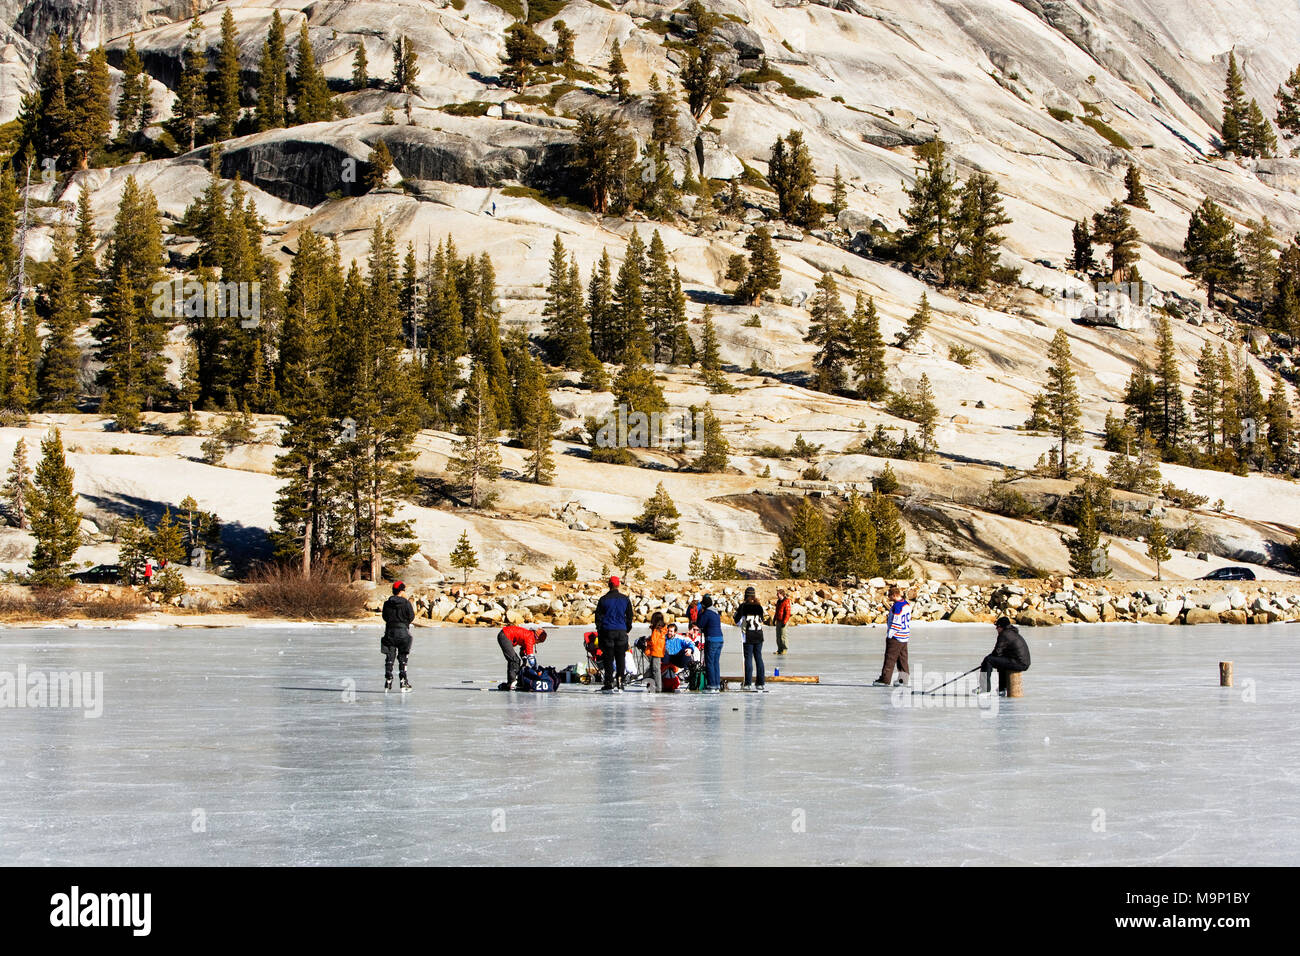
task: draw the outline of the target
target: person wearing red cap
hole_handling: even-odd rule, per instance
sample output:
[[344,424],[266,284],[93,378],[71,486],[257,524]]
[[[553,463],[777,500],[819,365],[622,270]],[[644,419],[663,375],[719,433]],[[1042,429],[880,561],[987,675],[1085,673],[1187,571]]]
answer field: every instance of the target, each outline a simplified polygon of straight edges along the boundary
[[604,679],[603,692],[621,692],[626,670],[626,656],[628,649],[628,632],[632,629],[633,611],[630,600],[619,591],[620,580],[616,575],[609,578],[609,590],[599,599],[595,613],[595,623],[598,635],[599,645],[603,652]]
[[400,690],[404,693],[413,690],[407,675],[407,662],[412,643],[409,627],[415,616],[413,605],[402,593],[406,587],[400,579],[392,584],[392,594],[383,605],[382,616],[385,623],[385,630],[380,647],[385,656],[385,693],[392,689],[394,657],[399,662]]
[[497,639],[507,663],[507,680],[497,688],[503,690],[515,689],[519,672],[525,658],[532,664],[537,644],[545,641],[548,633],[543,629],[538,631],[515,625],[507,625],[498,632]]

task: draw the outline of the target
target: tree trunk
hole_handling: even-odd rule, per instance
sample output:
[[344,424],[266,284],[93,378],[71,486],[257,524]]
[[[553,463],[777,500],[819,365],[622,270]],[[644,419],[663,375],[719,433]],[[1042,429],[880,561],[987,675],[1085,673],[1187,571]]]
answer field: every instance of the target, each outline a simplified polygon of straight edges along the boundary
[[302,573],[304,578],[310,577],[312,562],[312,551],[315,523],[315,498],[313,481],[314,475],[314,462],[309,461],[307,465],[307,486],[311,491],[312,501],[310,502],[304,526],[304,530],[302,550]]

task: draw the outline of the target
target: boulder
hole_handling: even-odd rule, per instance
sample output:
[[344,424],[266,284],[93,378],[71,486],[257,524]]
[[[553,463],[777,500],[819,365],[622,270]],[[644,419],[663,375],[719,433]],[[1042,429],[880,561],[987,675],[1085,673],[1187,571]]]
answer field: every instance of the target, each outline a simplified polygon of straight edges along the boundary
[[1220,622],[1227,624],[1244,625],[1248,623],[1248,618],[1246,612],[1240,609],[1233,609],[1220,613],[1219,618]]
[[1220,623],[1220,612],[1211,610],[1206,608],[1195,607],[1184,611],[1183,622],[1186,625],[1211,624]]
[[978,614],[970,610],[966,604],[959,604],[947,615],[947,620],[952,623],[978,623],[983,621],[988,616],[985,614]]

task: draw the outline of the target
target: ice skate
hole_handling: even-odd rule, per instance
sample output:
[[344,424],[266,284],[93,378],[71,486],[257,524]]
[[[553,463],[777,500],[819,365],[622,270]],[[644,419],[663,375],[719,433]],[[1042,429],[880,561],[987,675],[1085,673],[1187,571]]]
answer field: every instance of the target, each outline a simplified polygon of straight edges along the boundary
[[400,682],[400,689],[402,693],[408,693],[414,689],[407,678],[403,677]]
[[392,687],[393,681],[391,677],[385,679],[384,688],[384,692],[387,693],[391,691]]

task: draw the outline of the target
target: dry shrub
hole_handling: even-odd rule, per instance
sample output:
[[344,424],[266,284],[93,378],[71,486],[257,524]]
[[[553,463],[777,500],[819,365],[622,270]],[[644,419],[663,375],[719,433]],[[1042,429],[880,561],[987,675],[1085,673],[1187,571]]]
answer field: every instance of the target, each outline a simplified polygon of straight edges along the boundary
[[107,594],[85,601],[80,609],[88,619],[134,619],[145,607],[138,595],[132,594],[111,595]]
[[30,599],[26,606],[25,613],[33,618],[41,620],[59,619],[65,617],[74,610],[73,595],[70,588],[55,586],[40,586],[31,588]]
[[0,589],[0,617],[10,618],[15,617],[26,617],[31,615],[31,602],[29,597],[21,591],[8,588]]
[[336,564],[316,563],[309,575],[304,575],[299,568],[282,564],[264,565],[252,574],[247,587],[243,589],[242,604],[251,612],[283,617],[314,619],[334,619],[355,617],[364,610],[365,596],[349,586],[350,578],[346,570]]

